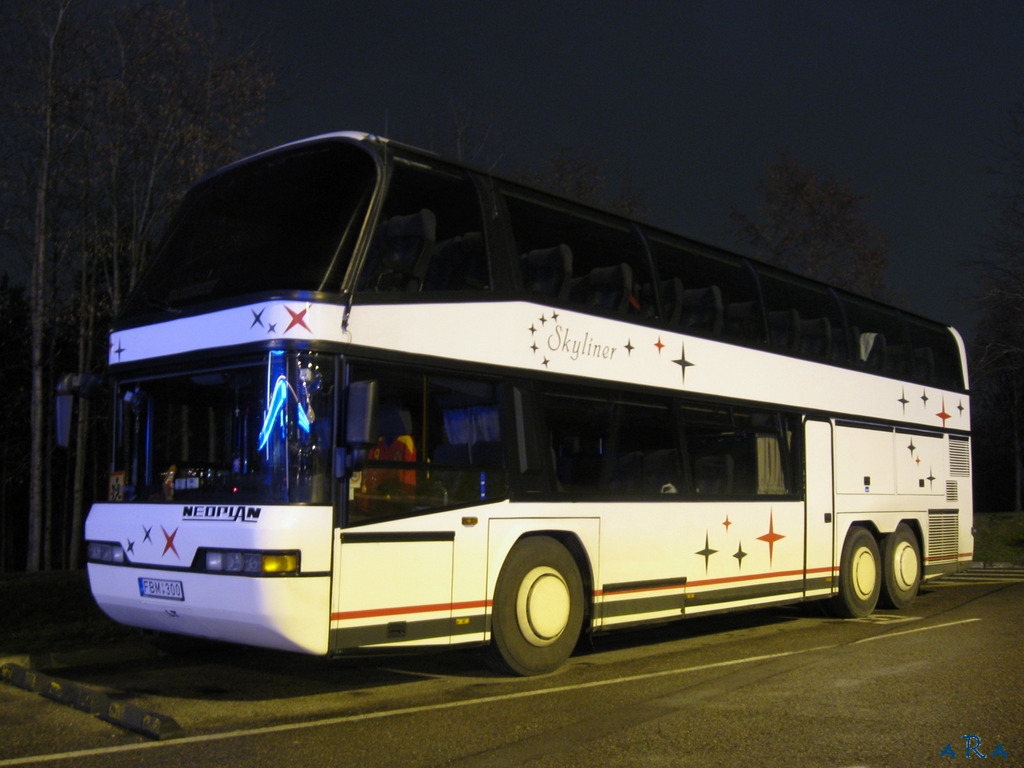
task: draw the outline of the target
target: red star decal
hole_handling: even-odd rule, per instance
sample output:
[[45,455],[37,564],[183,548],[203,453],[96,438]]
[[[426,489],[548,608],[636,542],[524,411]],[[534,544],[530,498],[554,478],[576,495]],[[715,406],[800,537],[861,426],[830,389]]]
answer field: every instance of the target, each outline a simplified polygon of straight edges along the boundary
[[285,308],[291,316],[291,320],[285,331],[286,334],[294,326],[299,325],[311,333],[313,333],[306,323],[304,318],[308,310],[308,307],[298,312],[292,310],[286,306]]
[[723,524],[725,526],[727,531],[728,531],[729,527],[732,523],[729,519],[728,514]]
[[756,538],[759,540],[765,541],[769,546],[770,565],[773,558],[773,548],[775,542],[785,537],[786,536],[774,532],[773,519],[773,510],[770,514],[770,519],[769,532]]
[[177,527],[172,533],[168,534],[162,525],[161,529],[165,538],[165,546],[161,555],[162,557],[169,550],[173,551],[176,557],[180,560],[180,556],[176,549],[174,542],[175,537],[178,531]]
[[940,413],[935,415],[942,420],[943,426],[945,426],[948,419],[952,418],[950,414],[946,412],[944,401],[943,397],[942,404],[942,409]]
[[665,346],[662,342],[659,336],[658,340],[654,346],[658,347],[659,355],[664,346]]

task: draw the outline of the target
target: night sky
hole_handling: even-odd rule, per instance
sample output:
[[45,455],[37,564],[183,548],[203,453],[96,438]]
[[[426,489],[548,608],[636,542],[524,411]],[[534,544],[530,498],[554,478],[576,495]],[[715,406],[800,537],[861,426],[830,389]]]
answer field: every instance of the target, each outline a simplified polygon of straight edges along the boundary
[[257,143],[268,146],[332,130],[366,130],[419,146],[435,147],[457,109],[468,109],[479,126],[491,126],[487,161],[499,157],[497,173],[539,166],[563,147],[601,163],[610,179],[627,178],[644,193],[650,223],[736,250],[728,225],[730,205],[754,214],[758,200],[754,187],[782,150],[805,166],[830,168],[855,191],[871,195],[867,215],[883,232],[890,246],[889,283],[905,295],[911,309],[970,331],[977,313],[969,306],[974,279],[967,263],[979,255],[985,230],[990,226],[997,180],[984,170],[998,159],[998,138],[1008,129],[1010,105],[1024,99],[1024,4],[1018,0],[970,3],[955,0],[901,2],[549,1],[289,0],[288,4],[263,0],[247,3],[265,34],[279,86]]

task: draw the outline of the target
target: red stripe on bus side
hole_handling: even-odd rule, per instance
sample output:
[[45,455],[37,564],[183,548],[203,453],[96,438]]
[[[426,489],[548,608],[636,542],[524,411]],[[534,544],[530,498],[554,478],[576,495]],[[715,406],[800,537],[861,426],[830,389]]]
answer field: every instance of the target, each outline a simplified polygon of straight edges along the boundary
[[704,586],[729,583],[735,583],[745,581],[757,581],[775,578],[826,573],[832,575],[838,572],[838,568],[828,566],[819,568],[760,574],[753,574],[696,581],[688,581],[684,584],[660,587],[642,588],[634,590],[617,591],[612,594],[599,589],[594,591],[594,596],[598,597],[639,592],[650,592],[674,589],[687,589],[697,586]]
[[471,601],[456,603],[447,603],[412,606],[406,606],[331,613],[331,621],[337,621],[376,617],[391,616],[446,611],[453,611],[486,608],[491,606],[491,600]]
[[688,582],[687,587],[694,587],[733,583],[748,581],[760,581],[768,579],[783,578],[794,576],[809,576],[813,574],[823,573],[832,574],[837,573],[838,569],[831,566],[804,570],[797,570],[769,573],[746,575]]
[[953,555],[946,555],[930,557],[925,557],[924,562],[934,562],[952,560],[969,559],[973,559],[973,552],[969,553],[961,553]]

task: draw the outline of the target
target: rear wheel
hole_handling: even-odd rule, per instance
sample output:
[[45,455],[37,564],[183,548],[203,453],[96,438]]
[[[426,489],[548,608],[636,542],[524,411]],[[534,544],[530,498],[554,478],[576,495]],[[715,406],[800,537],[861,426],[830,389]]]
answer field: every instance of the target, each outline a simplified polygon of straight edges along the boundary
[[582,580],[576,562],[563,545],[550,537],[538,536],[523,539],[513,547],[501,568],[495,590],[491,620],[491,660],[519,675],[533,675],[551,672],[563,664],[570,656],[580,635],[584,613]]
[[857,618],[869,615],[877,604],[881,588],[881,572],[879,551],[874,538],[868,530],[859,526],[855,526],[850,529],[843,547],[840,565],[838,594],[833,598],[831,607],[837,615],[849,618]]
[[917,595],[920,586],[921,570],[920,548],[916,537],[907,524],[901,523],[894,532],[886,536],[882,544],[882,578],[880,601],[884,606],[899,609],[907,607]]

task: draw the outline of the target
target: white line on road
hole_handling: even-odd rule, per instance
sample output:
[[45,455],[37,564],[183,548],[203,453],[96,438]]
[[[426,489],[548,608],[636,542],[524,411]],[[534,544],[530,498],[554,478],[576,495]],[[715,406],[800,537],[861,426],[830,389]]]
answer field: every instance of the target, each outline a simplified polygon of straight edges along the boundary
[[379,719],[486,704],[577,691],[626,683],[649,680],[784,658],[913,633],[956,626],[982,620],[974,618],[880,635],[844,644],[823,645],[805,649],[761,655],[674,669],[577,684],[428,705],[409,707],[401,709],[340,716],[316,720],[177,738],[164,741],[157,741],[0,760],[0,768],[12,766],[88,757],[217,741]]
[[920,627],[896,632],[892,632],[861,639],[850,644],[857,644],[881,640],[934,629],[943,628],[966,624],[981,621],[981,618],[972,618],[933,626]]

